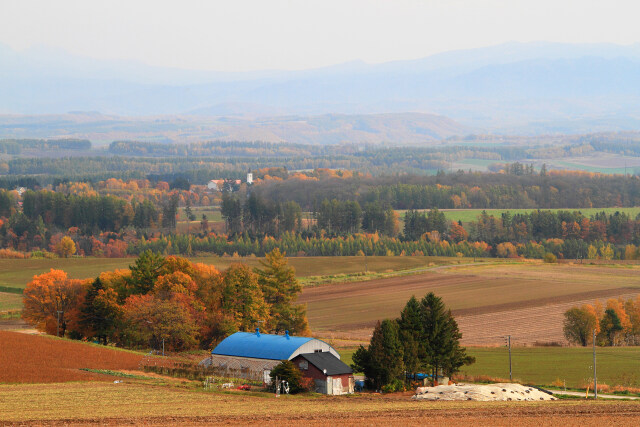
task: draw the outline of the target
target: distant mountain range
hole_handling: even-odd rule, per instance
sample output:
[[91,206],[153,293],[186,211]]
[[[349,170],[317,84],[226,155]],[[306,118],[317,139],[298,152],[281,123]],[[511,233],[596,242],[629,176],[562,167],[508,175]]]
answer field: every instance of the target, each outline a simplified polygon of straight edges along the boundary
[[98,145],[106,144],[116,140],[132,140],[168,143],[181,143],[214,140],[237,141],[290,142],[310,144],[379,144],[388,145],[431,144],[452,136],[468,134],[470,129],[446,117],[420,113],[396,113],[357,115],[331,114],[312,116],[284,116],[253,118],[243,117],[210,117],[190,115],[174,116],[128,117],[105,115],[95,112],[76,112],[71,114],[26,116],[18,115],[0,115],[0,138],[54,138],[58,137],[88,139]]
[[[437,128],[426,128],[422,125],[411,127],[416,116],[408,116],[398,122],[398,116],[385,116],[403,128],[394,130],[393,134],[412,138],[412,143],[421,141],[416,135],[435,136],[466,131],[530,134],[551,133],[578,133],[640,129],[640,45],[622,46],[605,44],[577,45],[546,43],[511,43],[488,48],[448,52],[423,59],[372,65],[356,62],[307,71],[273,71],[242,73],[225,73],[158,68],[127,61],[105,61],[74,57],[60,51],[39,48],[18,53],[0,45],[0,114],[58,114],[70,111],[98,111],[105,114],[124,116],[179,115],[197,117],[214,116],[256,121],[256,129],[269,128],[257,118],[278,118],[293,129],[291,116],[320,117],[311,121],[321,122],[331,113],[335,128],[347,129],[344,121],[376,123],[380,116],[364,119],[365,115],[416,112],[449,117],[459,124],[439,118]],[[301,132],[283,134],[295,142],[313,138]],[[390,137],[384,129],[375,129],[376,141]],[[349,139],[350,135],[337,130],[334,137]],[[437,129],[442,125],[446,132]]]

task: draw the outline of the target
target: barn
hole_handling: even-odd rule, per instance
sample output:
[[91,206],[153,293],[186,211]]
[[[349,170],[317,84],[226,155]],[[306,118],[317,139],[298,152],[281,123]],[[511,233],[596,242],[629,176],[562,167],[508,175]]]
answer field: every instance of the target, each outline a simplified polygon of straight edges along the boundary
[[305,377],[314,379],[315,384],[315,391],[319,393],[337,395],[345,394],[354,392],[355,383],[352,369],[338,358],[328,352],[316,352],[299,354],[291,360],[302,372]]
[[334,348],[325,342],[314,338],[293,336],[289,335],[288,331],[281,335],[260,333],[258,328],[254,333],[238,332],[231,335],[218,344],[211,352],[211,357],[200,363],[206,366],[211,366],[222,375],[239,378],[245,378],[270,382],[269,374],[272,368],[284,360],[291,360],[300,354],[311,353],[329,353],[339,360],[340,356]]

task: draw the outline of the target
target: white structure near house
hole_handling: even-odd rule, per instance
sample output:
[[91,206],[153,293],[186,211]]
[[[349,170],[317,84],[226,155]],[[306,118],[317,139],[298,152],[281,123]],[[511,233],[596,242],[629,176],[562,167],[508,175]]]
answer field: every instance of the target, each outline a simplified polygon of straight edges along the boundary
[[220,179],[216,180],[210,180],[207,185],[208,190],[218,191],[222,191],[224,182],[224,180]]
[[253,174],[250,172],[248,172],[247,175],[246,183],[249,185],[251,185],[253,182]]

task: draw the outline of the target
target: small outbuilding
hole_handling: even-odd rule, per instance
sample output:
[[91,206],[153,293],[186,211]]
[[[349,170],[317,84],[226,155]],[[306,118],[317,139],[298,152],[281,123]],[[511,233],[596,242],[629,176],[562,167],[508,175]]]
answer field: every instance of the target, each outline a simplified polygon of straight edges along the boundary
[[211,351],[211,357],[204,360],[200,363],[205,366],[211,366],[223,375],[257,380],[261,380],[266,383],[270,382],[270,370],[283,360],[291,360],[300,354],[313,353],[328,353],[339,360],[340,355],[333,347],[324,341],[309,337],[300,337],[288,335],[288,331],[283,335],[265,334],[256,329],[256,333],[240,332],[234,333],[222,341]]
[[315,391],[319,393],[337,395],[353,393],[354,391],[355,382],[352,369],[338,358],[328,352],[321,352],[317,353],[308,353],[300,354],[291,360],[302,372],[305,377],[313,379],[315,383]]

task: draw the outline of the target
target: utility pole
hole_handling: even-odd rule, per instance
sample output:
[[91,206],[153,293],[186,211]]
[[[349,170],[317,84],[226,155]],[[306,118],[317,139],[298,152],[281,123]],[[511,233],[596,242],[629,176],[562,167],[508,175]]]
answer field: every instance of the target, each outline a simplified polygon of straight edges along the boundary
[[593,364],[594,384],[594,399],[597,399],[597,384],[596,365],[596,348],[595,344],[596,340],[596,331],[594,328],[593,333]]
[[506,338],[506,343],[508,347],[509,359],[509,373],[510,381],[512,381],[512,366],[511,347],[511,335],[508,335],[504,338]]

